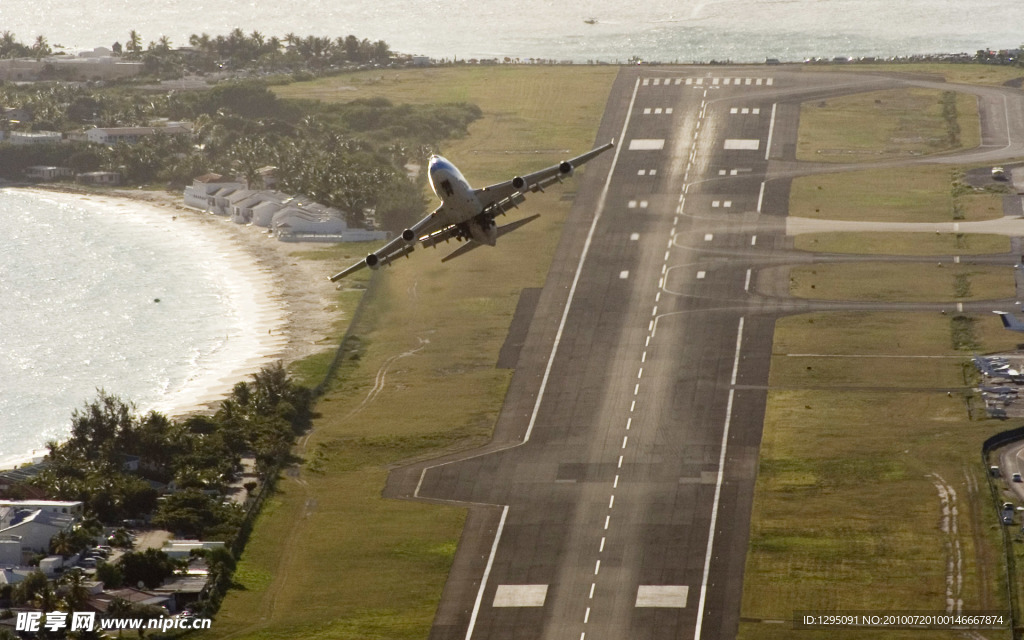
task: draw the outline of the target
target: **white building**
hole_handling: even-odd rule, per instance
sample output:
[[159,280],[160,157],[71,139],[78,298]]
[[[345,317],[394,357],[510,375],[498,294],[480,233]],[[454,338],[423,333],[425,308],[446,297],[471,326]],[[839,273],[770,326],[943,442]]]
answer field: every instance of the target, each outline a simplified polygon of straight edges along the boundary
[[73,176],[74,172],[71,168],[65,167],[35,165],[28,167],[25,171],[26,178],[37,180],[50,181]]
[[307,196],[293,196],[276,191],[262,190],[250,190],[242,182],[226,181],[218,174],[209,174],[198,177],[184,192],[184,203],[189,206],[220,215],[229,215],[234,222],[268,228],[282,240],[297,241],[378,241],[387,239],[388,232],[349,227],[342,211],[313,201]]
[[178,539],[172,539],[165,542],[161,550],[172,559],[185,559],[189,558],[193,550],[211,550],[221,548],[225,548],[225,543],[221,541],[209,541]]
[[0,500],[0,528],[8,525],[3,516],[4,508],[12,508],[16,510],[27,510],[31,511],[40,510],[56,514],[62,514],[74,516],[77,519],[81,517],[83,512],[83,503],[79,501],[26,500]]
[[22,561],[22,549],[21,540],[19,536],[12,535],[8,536],[0,537],[0,567],[10,567],[19,566]]
[[97,127],[87,130],[85,134],[88,141],[109,146],[113,146],[121,142],[131,145],[136,143],[143,138],[159,134],[176,136],[183,135],[191,135],[191,127],[186,123],[169,123],[165,126],[159,127],[109,127],[105,128]]
[[57,144],[62,141],[62,134],[59,132],[46,131],[32,132],[11,131],[6,133],[0,132],[0,139],[15,145],[22,145]]
[[87,57],[79,57],[58,55],[40,59],[8,59],[0,60],[0,80],[9,81],[31,81],[60,78],[66,80],[86,81],[93,80],[110,80],[135,76],[144,70],[144,62],[125,61],[121,58],[94,54]]
[[219,174],[211,173],[195,178],[192,185],[187,186],[184,191],[184,205],[212,213],[219,213],[226,216],[230,211],[219,211],[217,196],[224,197],[233,193],[237,190],[246,188],[246,183],[238,181],[226,179]]
[[23,551],[45,552],[49,550],[50,542],[52,538],[62,531],[69,531],[76,521],[76,517],[70,514],[55,513],[50,511],[39,510],[15,509],[8,507],[7,509],[15,512],[12,518],[5,518],[10,524],[4,528],[0,528],[0,537],[20,536]]

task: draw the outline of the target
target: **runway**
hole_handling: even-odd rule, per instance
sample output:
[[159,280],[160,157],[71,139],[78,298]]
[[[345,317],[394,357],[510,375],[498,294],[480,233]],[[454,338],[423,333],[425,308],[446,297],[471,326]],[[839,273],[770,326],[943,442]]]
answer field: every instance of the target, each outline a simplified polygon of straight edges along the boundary
[[[469,518],[430,638],[560,638],[565,639],[732,638],[736,636],[775,318],[832,304],[788,299],[784,271],[765,267],[809,259],[789,251],[784,227],[790,177],[819,169],[794,162],[799,100],[919,82],[879,76],[800,73],[767,67],[624,68],[617,78],[596,142],[616,139],[616,149],[588,164],[544,289],[521,308],[512,331],[522,348],[503,353],[516,369],[492,443],[483,449],[394,471],[384,495],[469,505]],[[1018,152],[1019,143],[995,127],[986,128],[986,147],[974,155]],[[1003,111],[1004,120],[1024,118],[1020,109]],[[998,106],[1000,93],[982,98]]]

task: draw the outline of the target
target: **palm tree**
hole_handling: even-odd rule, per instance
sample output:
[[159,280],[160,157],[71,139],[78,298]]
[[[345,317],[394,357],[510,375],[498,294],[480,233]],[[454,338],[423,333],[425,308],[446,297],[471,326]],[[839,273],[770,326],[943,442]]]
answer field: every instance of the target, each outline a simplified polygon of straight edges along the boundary
[[38,35],[31,49],[34,56],[37,60],[52,53],[52,51],[48,44],[46,38],[42,35]]
[[129,57],[136,57],[142,52],[142,40],[140,34],[134,29],[130,31],[130,32],[128,41],[124,49],[129,53]]
[[86,585],[87,579],[85,573],[80,569],[74,568],[64,573],[60,580],[60,584],[65,587],[64,598],[66,606],[69,611],[78,611],[83,609],[85,604],[89,597],[89,591]]

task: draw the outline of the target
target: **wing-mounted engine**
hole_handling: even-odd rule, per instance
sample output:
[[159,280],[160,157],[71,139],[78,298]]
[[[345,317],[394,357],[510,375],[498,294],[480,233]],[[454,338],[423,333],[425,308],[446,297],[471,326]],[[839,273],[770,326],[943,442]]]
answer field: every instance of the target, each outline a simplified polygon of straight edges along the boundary
[[571,177],[574,171],[574,166],[568,161],[562,161],[559,165],[559,171],[563,177]]

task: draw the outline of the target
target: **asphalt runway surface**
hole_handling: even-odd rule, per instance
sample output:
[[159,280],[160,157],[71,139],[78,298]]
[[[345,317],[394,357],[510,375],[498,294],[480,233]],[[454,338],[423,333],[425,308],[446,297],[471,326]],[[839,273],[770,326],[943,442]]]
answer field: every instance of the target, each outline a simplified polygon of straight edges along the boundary
[[[517,311],[502,361],[516,370],[491,444],[482,449],[394,471],[384,495],[469,506],[467,523],[431,634],[432,639],[558,638],[567,640],[736,637],[775,319],[785,314],[836,308],[875,308],[879,305],[804,301],[789,298],[786,265],[851,258],[793,252],[784,232],[790,181],[794,176],[843,168],[794,161],[800,101],[899,86],[947,86],[926,78],[825,73],[763,67],[624,68],[616,79],[596,143],[616,139],[616,148],[588,164],[544,289],[529,292]],[[980,96],[984,146],[942,161],[993,160],[1024,152],[1011,132],[1024,130],[1024,108],[1003,89],[970,89]],[[952,305],[901,305],[903,309],[938,310]]]

